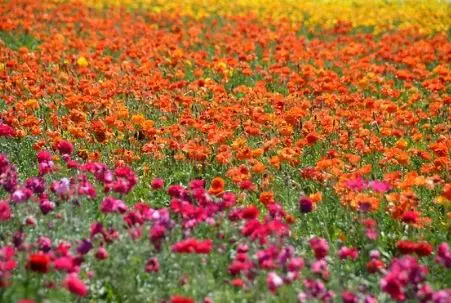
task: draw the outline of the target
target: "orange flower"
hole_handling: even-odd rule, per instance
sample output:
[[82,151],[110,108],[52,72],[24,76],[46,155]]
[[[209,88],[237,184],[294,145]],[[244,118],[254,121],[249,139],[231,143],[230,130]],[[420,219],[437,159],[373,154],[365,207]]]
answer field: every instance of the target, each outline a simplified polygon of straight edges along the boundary
[[219,195],[223,193],[224,191],[224,187],[225,183],[223,179],[219,177],[215,177],[212,181],[209,189],[208,192],[213,195]]
[[259,200],[262,204],[267,205],[273,203],[274,203],[274,193],[272,192],[262,192],[259,197]]

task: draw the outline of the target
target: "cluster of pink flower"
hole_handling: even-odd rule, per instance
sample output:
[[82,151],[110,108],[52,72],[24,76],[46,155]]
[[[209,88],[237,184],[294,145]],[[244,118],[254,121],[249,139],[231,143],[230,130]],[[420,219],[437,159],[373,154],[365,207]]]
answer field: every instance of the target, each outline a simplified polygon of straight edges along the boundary
[[[234,193],[225,191],[218,195],[211,195],[206,188],[206,180],[194,179],[186,187],[182,185],[169,185],[167,191],[170,201],[168,207],[152,208],[150,204],[140,201],[129,207],[126,202],[128,194],[138,182],[137,176],[130,167],[121,166],[112,170],[105,164],[96,162],[80,163],[72,157],[74,147],[68,142],[62,141],[56,147],[67,168],[69,176],[51,181],[52,173],[62,172],[49,151],[42,151],[37,154],[39,175],[26,179],[23,183],[19,182],[16,169],[4,155],[0,155],[0,185],[7,194],[7,198],[0,201],[0,219],[1,223],[15,222],[32,227],[36,224],[36,218],[57,211],[61,204],[71,202],[76,207],[80,206],[84,199],[93,200],[98,198],[97,188],[101,187],[106,196],[99,201],[99,214],[119,218],[125,223],[123,229],[106,228],[101,220],[91,223],[89,239],[79,239],[78,244],[62,240],[54,244],[50,238],[39,236],[35,243],[26,243],[23,230],[19,228],[12,236],[10,244],[0,248],[0,287],[7,287],[18,264],[18,254],[25,254],[27,261],[23,266],[27,270],[42,274],[58,270],[66,275],[61,285],[74,294],[83,297],[89,294],[88,288],[80,276],[81,265],[86,261],[85,257],[92,251],[98,261],[109,259],[108,244],[121,241],[123,233],[136,241],[146,233],[156,254],[143,263],[143,270],[151,274],[158,274],[160,267],[159,253],[163,247],[171,247],[172,253],[209,255],[214,252],[229,252],[232,257],[226,269],[230,277],[229,284],[240,289],[251,288],[258,275],[265,274],[267,290],[276,294],[281,287],[299,283],[303,289],[298,295],[298,302],[308,302],[314,299],[331,303],[337,295],[326,285],[330,279],[330,245],[334,244],[321,237],[311,237],[308,243],[313,257],[312,262],[308,261],[307,253],[301,253],[292,245],[290,224],[287,219],[287,213],[279,203],[274,202],[267,205],[267,212],[262,215],[256,206],[237,206],[237,198]],[[368,273],[381,275],[380,288],[396,300],[417,299],[423,302],[449,302],[450,290],[434,291],[426,281],[428,270],[412,254],[422,257],[433,254],[433,247],[427,242],[413,242],[404,240],[398,242],[397,247],[402,254],[410,254],[394,259],[388,270],[377,249],[369,253],[367,268]],[[222,241],[224,234],[219,232],[217,239],[200,239],[192,235],[198,225],[218,227],[226,220],[230,228],[235,228],[233,241]],[[343,302],[377,302],[374,294],[345,290],[340,294]],[[341,246],[337,251],[338,262],[355,261],[363,257],[357,247]],[[451,252],[446,242],[438,246],[435,262],[446,268],[451,268]],[[373,240],[377,238],[377,224],[373,219],[367,218],[362,221],[368,239]],[[15,205],[27,203],[39,203],[40,213],[33,213],[17,214]],[[299,212],[304,213],[311,211],[310,198],[302,197],[299,203]],[[150,182],[153,191],[163,190],[165,181],[159,177]],[[369,182],[374,190],[387,191],[387,185]],[[173,296],[171,302],[193,302],[188,298]],[[354,189],[361,180],[349,185]],[[48,287],[57,287],[54,282]]]

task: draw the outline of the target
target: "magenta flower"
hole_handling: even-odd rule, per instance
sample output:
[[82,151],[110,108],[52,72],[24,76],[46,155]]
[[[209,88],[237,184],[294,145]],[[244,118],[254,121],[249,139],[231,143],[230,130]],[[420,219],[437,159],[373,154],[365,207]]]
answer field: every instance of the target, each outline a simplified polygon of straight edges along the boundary
[[374,191],[383,193],[387,192],[391,190],[391,185],[388,183],[384,181],[381,181],[376,180],[372,181],[369,181],[368,186],[370,188]]
[[361,177],[356,177],[358,178],[347,180],[345,183],[346,187],[354,191],[360,191],[364,190],[367,186],[367,182]]
[[73,145],[70,142],[63,140],[59,142],[58,142],[57,146],[56,146],[58,150],[61,155],[70,155],[72,154],[74,149]]
[[445,241],[438,246],[436,257],[436,262],[447,268],[451,268],[451,251],[448,244]]
[[107,196],[102,202],[100,208],[101,212],[106,213],[124,213],[126,212],[128,208],[123,201],[110,196]]

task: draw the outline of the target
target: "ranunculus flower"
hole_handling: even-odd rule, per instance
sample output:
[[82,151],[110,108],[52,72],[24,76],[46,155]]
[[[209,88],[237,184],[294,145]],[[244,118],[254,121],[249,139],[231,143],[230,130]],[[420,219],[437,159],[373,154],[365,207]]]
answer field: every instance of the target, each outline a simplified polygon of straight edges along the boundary
[[7,201],[1,200],[0,201],[0,221],[8,221],[12,216],[12,212]]
[[161,178],[154,178],[151,182],[151,186],[153,190],[157,190],[162,188],[164,185],[164,180]]
[[42,253],[35,253],[28,256],[27,268],[32,271],[40,273],[46,273],[50,270],[50,266],[51,262],[49,255]]
[[87,296],[88,292],[88,289],[83,281],[79,279],[77,275],[75,274],[69,274],[64,281],[64,286],[72,293],[78,296],[83,297]]

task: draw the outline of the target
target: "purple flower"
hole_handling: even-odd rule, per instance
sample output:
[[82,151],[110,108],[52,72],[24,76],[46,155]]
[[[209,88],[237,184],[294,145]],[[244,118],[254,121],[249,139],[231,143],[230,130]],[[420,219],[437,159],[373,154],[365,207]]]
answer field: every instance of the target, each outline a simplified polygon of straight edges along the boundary
[[83,239],[80,243],[78,247],[77,248],[77,252],[82,255],[86,255],[92,248],[93,246],[91,242],[92,241],[86,240],[88,239]]
[[313,202],[310,198],[306,197],[301,197],[299,201],[299,208],[301,213],[308,213],[312,211],[313,209]]

